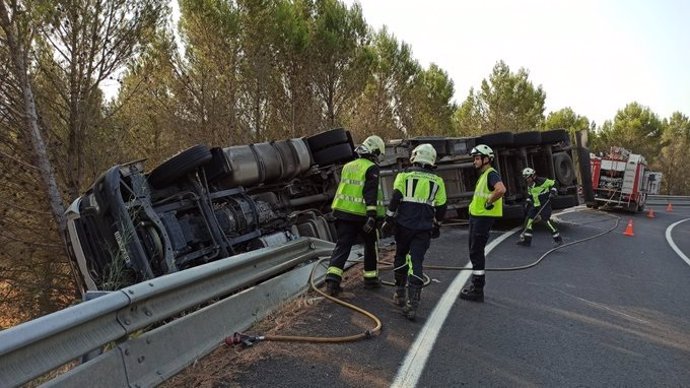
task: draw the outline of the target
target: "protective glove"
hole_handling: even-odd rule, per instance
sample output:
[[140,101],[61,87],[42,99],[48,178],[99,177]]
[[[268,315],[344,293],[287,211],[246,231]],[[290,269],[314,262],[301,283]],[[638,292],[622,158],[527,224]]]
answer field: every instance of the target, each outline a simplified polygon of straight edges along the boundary
[[552,188],[549,193],[549,199],[552,199],[556,197],[557,195],[557,189],[553,188]]
[[492,210],[494,208],[494,204],[492,202],[491,204],[487,202],[486,202],[484,206],[485,209],[488,210]]
[[381,231],[383,235],[388,235],[393,233],[393,231],[395,223],[395,219],[391,216],[387,216],[384,221],[383,225],[381,227]]
[[368,217],[367,220],[362,229],[365,233],[369,233],[373,232],[376,227],[376,219],[373,217]]

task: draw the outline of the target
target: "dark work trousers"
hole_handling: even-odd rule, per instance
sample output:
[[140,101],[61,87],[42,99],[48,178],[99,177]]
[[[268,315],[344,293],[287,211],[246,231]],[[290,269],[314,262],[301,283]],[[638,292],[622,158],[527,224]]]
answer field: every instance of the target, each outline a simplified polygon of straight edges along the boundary
[[551,233],[555,240],[559,235],[558,229],[550,219],[552,213],[552,209],[550,204],[548,204],[544,207],[531,207],[528,211],[524,235],[531,239],[532,233],[533,228],[532,223],[538,215],[547,227]]
[[423,262],[425,254],[430,245],[430,240],[431,230],[414,230],[406,228],[398,224],[395,232],[396,250],[394,262],[395,272],[399,274],[409,274],[409,269],[406,263],[406,258],[408,254],[411,256],[412,274],[408,276],[408,280],[409,284],[419,286],[423,285]]
[[527,213],[527,218],[533,219],[537,216],[537,212],[539,215],[543,221],[545,221],[549,220],[552,213],[552,209],[549,203],[547,206],[542,209],[542,207],[533,207],[535,206],[530,207]]
[[484,286],[485,254],[485,248],[489,238],[490,230],[495,220],[495,217],[478,217],[470,216],[469,223],[469,254],[473,269],[473,283],[480,288]]
[[[370,233],[365,233],[362,229],[365,224],[366,220],[358,221],[340,220],[336,220],[337,241],[331,257],[329,266],[337,267],[343,269],[346,262],[351,252],[352,247],[357,241],[358,236],[362,236],[364,247],[364,271],[377,271],[377,230]],[[342,278],[334,274],[327,274],[326,280],[333,280],[339,283]]]

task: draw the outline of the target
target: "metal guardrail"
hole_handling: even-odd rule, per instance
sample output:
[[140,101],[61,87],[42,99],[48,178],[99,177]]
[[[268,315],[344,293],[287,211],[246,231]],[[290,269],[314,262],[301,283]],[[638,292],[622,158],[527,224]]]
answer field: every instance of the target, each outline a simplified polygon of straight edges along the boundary
[[646,205],[668,205],[669,203],[673,206],[690,206],[690,196],[681,196],[659,195],[648,195]]
[[[45,384],[52,385],[83,387],[93,385],[96,381],[98,386],[154,386],[164,381],[219,345],[225,337],[236,331],[244,330],[282,303],[307,289],[309,276],[317,258],[330,254],[335,244],[314,238],[301,238],[280,247],[256,250],[140,283],[0,332],[0,387],[9,387],[24,384],[90,352],[112,345],[110,349]],[[150,327],[204,304],[202,308],[148,331]],[[316,275],[320,280],[325,273],[324,267],[317,269]]]

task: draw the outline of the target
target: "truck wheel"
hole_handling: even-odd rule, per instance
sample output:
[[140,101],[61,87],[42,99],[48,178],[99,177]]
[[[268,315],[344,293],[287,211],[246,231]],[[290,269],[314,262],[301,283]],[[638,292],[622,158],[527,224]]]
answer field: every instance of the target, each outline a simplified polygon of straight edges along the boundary
[[342,162],[346,162],[352,160],[354,157],[354,153],[350,143],[345,144],[340,144],[326,148],[322,150],[317,152],[313,154],[314,162],[319,165],[323,166],[335,163]]
[[149,183],[156,188],[162,188],[170,184],[201,166],[209,162],[212,158],[211,152],[207,146],[198,144],[187,149],[171,157],[150,172],[148,179]]
[[571,157],[565,152],[561,152],[553,155],[553,159],[554,169],[556,177],[561,185],[570,186],[575,178],[575,174]]
[[331,130],[325,131],[312,136],[307,137],[307,142],[312,152],[313,153],[334,145],[337,145],[343,143],[347,143],[349,140],[348,135],[348,131],[342,128],[337,128]]

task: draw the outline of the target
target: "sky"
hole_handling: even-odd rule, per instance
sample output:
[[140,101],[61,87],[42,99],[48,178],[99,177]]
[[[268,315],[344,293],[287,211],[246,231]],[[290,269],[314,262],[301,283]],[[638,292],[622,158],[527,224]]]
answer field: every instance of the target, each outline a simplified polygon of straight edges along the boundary
[[690,1],[684,0],[472,0],[343,0],[349,7],[356,1],[360,3],[367,23],[377,31],[385,25],[396,38],[409,44],[416,59],[424,66],[435,63],[448,73],[455,85],[455,102],[460,103],[465,100],[471,87],[478,88],[482,80],[488,78],[495,64],[502,59],[515,74],[521,67],[529,70],[529,80],[536,86],[541,85],[546,94],[546,114],[569,106],[577,114],[601,124],[614,118],[617,111],[634,101],[648,107],[662,119],[678,111],[690,117]]

